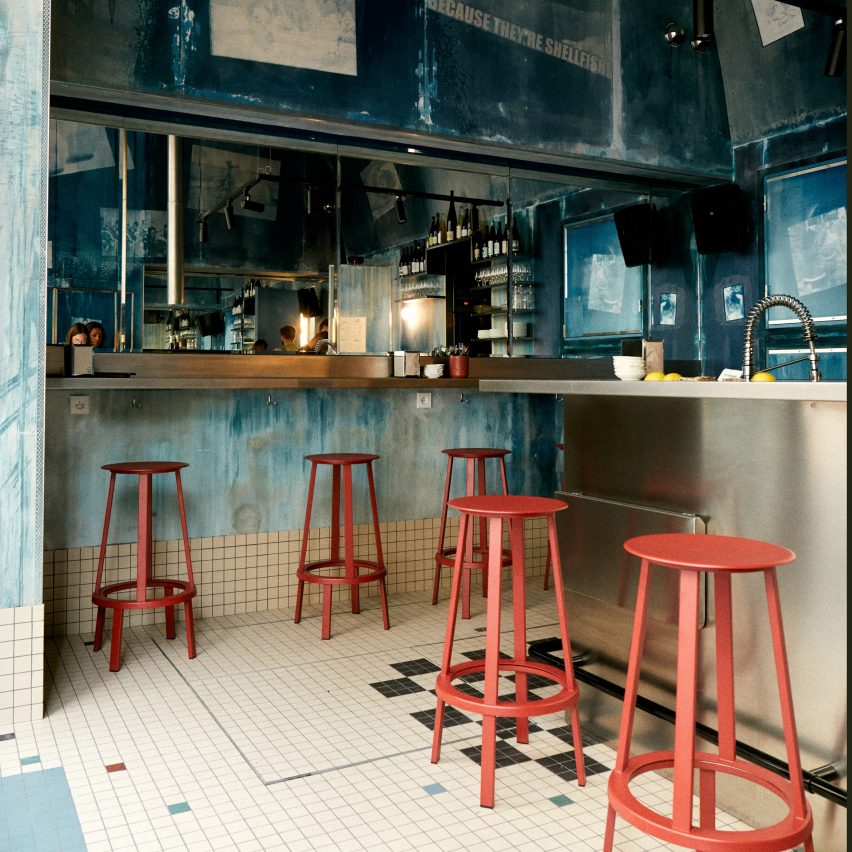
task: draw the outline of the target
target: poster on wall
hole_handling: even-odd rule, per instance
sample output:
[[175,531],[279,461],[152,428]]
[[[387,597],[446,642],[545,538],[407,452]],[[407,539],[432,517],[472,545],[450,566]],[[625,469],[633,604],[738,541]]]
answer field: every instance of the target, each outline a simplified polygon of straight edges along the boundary
[[[160,260],[165,259],[167,252],[167,211],[128,210],[126,224],[127,256],[133,258],[155,259]],[[105,257],[115,257],[120,254],[121,244],[120,211],[115,208],[100,208],[101,241],[101,254]]]
[[355,0],[235,0],[210,0],[211,55],[346,75],[357,75]]

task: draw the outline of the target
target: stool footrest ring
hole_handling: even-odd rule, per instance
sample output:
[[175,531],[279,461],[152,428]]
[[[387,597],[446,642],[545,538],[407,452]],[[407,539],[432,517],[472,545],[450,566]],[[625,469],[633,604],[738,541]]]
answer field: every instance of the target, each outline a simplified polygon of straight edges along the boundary
[[296,571],[298,579],[306,582],[325,585],[348,585],[364,583],[379,580],[386,576],[386,568],[373,561],[356,559],[353,563],[356,569],[364,568],[368,569],[368,573],[363,574],[359,573],[355,576],[332,576],[318,575],[311,573],[327,568],[346,568],[346,560],[320,560],[307,563]]
[[533,697],[523,701],[498,701],[494,704],[486,703],[485,698],[479,698],[462,692],[452,685],[452,681],[467,675],[483,673],[485,669],[485,660],[474,660],[452,665],[446,674],[442,673],[437,676],[435,689],[438,697],[454,707],[485,716],[495,716],[519,718],[556,712],[576,704],[579,694],[578,685],[569,688],[565,672],[557,667],[543,663],[502,658],[498,661],[498,669],[502,672],[511,672],[537,675],[553,681],[560,689],[557,693],[543,697]]
[[[673,827],[671,818],[649,808],[638,800],[629,789],[630,782],[639,775],[664,769],[672,769],[674,765],[673,751],[659,751],[631,757],[623,770],[612,770],[608,784],[609,803],[615,812],[635,827],[666,842],[699,850],[724,850],[736,848],[738,852],[766,852],[770,850],[790,850],[811,836],[813,825],[812,812],[806,802],[806,816],[800,817],[789,811],[785,818],[768,827],[746,830],[721,830],[693,825],[689,831],[681,831]],[[773,794],[790,807],[792,795],[790,781],[756,765],[737,759],[731,760],[712,753],[696,752],[694,760],[695,769],[730,775],[759,785]]]
[[[488,547],[484,545],[478,545],[473,547],[473,556],[482,556],[482,559],[474,559],[470,561],[465,561],[463,567],[480,569],[483,570],[488,568]],[[455,563],[457,548],[454,546],[445,548],[435,553],[435,559],[443,566],[453,568]],[[501,567],[510,567],[512,564],[512,557],[510,549],[502,549]]]
[[170,588],[180,589],[180,592],[157,598],[147,598],[141,601],[136,599],[117,599],[109,596],[118,592],[137,589],[137,584],[135,580],[115,583],[103,587],[92,594],[92,603],[99,607],[115,609],[147,609],[173,606],[191,599],[197,595],[195,585],[186,580],[172,580],[165,578],[153,578],[146,583],[146,588]]

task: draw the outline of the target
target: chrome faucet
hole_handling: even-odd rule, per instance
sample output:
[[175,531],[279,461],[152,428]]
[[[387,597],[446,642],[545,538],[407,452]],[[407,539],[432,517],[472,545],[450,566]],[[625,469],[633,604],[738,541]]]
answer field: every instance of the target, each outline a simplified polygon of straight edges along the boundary
[[313,350],[313,354],[329,354],[336,355],[337,353],[333,345],[329,339],[323,338],[317,342]]
[[810,352],[807,356],[780,364],[771,369],[775,369],[805,360],[810,361],[810,381],[820,381],[819,357],[814,348],[816,336],[813,318],[805,305],[800,300],[788,295],[778,294],[761,298],[755,303],[746,316],[744,333],[743,380],[748,381],[752,378],[754,362],[754,335],[758,319],[768,308],[778,306],[787,307],[795,313],[803,327],[803,339],[808,345]]

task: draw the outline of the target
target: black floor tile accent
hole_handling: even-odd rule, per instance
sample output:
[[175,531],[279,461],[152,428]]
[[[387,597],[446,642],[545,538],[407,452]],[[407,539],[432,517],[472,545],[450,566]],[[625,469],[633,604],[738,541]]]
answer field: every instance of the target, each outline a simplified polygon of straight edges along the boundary
[[[497,737],[504,739],[514,739],[516,736],[516,719],[508,717],[496,717],[496,729]],[[536,723],[531,720],[529,722],[529,731],[531,735],[542,730]],[[479,720],[477,724],[482,725],[482,720]]]
[[0,734],[0,741],[5,741],[15,739],[16,737],[15,733],[7,733],[5,734]]
[[392,663],[391,667],[397,670],[403,675],[408,677],[418,675],[437,672],[441,670],[439,666],[424,658],[396,663]]
[[[445,705],[443,725],[444,729],[461,725],[473,722],[473,720],[450,705]],[[431,710],[419,711],[409,714],[415,719],[423,724],[430,730],[434,730],[436,710]]]
[[[568,744],[573,746],[573,734],[570,725],[556,727],[547,729],[548,732]],[[589,746],[597,744],[600,741],[590,736],[583,732],[581,738],[582,742],[584,746]]]
[[[527,677],[528,689],[541,689],[547,687],[557,688],[558,684],[551,679],[535,674],[528,674]],[[516,679],[514,674],[510,676],[512,680]]]
[[[575,756],[573,751],[569,751],[536,759],[536,763],[556,774],[562,779],[568,781],[577,781]],[[585,762],[586,777],[609,772],[609,768],[597,761],[586,757]]]
[[[483,648],[477,650],[464,652],[461,654],[471,660],[485,660],[485,649]],[[510,659],[510,656],[500,651],[499,657],[505,659]]]
[[[497,739],[496,744],[496,752],[495,765],[499,768],[530,761],[530,757],[517,749],[506,741],[502,739]],[[481,746],[476,746],[462,749],[462,753],[481,765]]]
[[391,698],[402,695],[427,691],[424,687],[408,677],[396,679],[369,684],[387,698]]

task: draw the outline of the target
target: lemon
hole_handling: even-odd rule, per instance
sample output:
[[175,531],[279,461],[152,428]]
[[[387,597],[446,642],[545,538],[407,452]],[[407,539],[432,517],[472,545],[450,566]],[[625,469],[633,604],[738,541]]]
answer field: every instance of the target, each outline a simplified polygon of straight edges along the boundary
[[775,382],[776,380],[775,376],[768,372],[760,371],[762,372],[756,372],[751,378],[751,382]]
[[664,375],[662,381],[677,381],[682,378],[681,374],[676,372],[672,372]]
[[664,374],[660,371],[652,371],[645,375],[644,381],[661,381],[665,378]]

